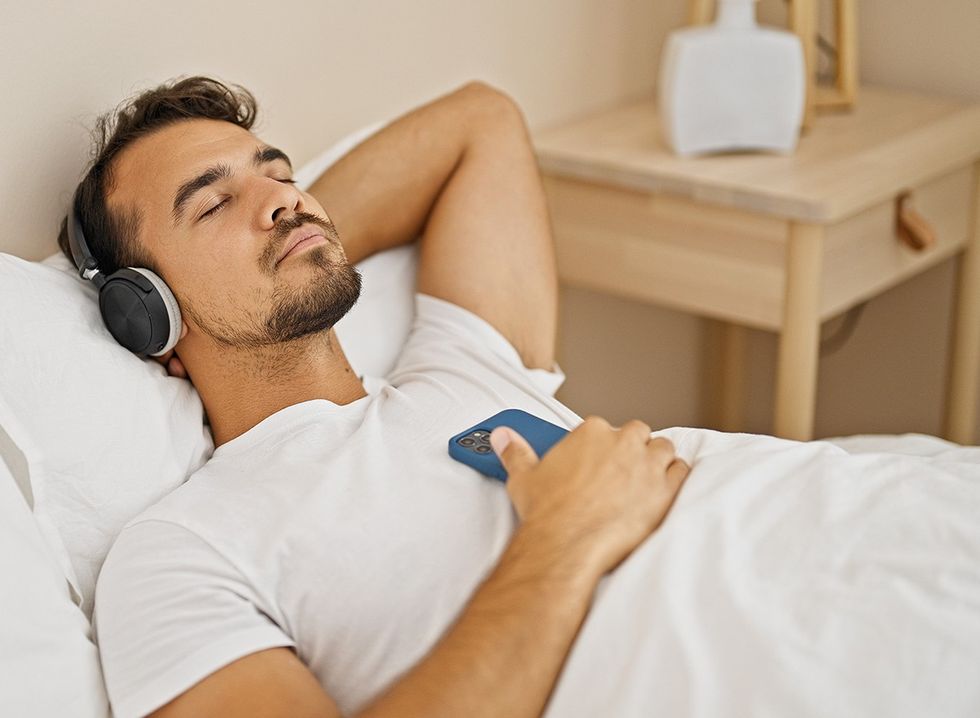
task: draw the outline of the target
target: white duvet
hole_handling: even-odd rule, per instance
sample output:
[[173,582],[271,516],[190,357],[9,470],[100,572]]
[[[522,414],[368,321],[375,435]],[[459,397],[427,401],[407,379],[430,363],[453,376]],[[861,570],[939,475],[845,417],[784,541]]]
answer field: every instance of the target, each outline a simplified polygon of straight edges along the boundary
[[[961,448],[934,440],[909,438],[896,444],[915,455],[848,452],[827,442],[803,444],[765,437],[673,428],[665,431],[685,457],[697,456],[695,467],[664,525],[601,585],[545,714],[550,718],[750,716],[980,716],[980,449]],[[841,441],[851,451],[894,450],[896,442]]]

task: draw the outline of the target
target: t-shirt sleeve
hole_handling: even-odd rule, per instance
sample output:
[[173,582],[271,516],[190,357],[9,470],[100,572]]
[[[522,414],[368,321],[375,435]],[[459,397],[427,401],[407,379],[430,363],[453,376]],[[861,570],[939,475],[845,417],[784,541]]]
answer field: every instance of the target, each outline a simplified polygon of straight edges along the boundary
[[418,292],[415,296],[416,311],[414,325],[392,375],[416,365],[430,361],[437,355],[446,356],[450,347],[458,350],[454,355],[457,360],[473,359],[477,364],[490,357],[505,366],[508,370],[549,396],[553,396],[566,378],[556,362],[551,369],[526,368],[517,350],[496,328],[479,316],[451,302]]
[[220,554],[192,532],[170,522],[149,520],[130,525],[117,539],[101,571],[96,591],[95,628],[107,689],[115,718],[142,717],[172,700],[215,671],[244,656],[268,648],[296,645],[262,608],[263,602],[245,578]]

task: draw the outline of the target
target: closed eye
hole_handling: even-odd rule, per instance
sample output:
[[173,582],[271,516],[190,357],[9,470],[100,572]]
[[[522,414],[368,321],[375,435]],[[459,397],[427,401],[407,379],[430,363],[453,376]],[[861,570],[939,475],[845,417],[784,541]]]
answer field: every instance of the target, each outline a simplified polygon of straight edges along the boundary
[[[199,219],[205,219],[217,213],[227,203],[228,199],[226,198],[202,214]],[[295,180],[291,178],[284,178],[282,179],[277,179],[278,182],[290,184],[296,184]]]
[[227,199],[225,199],[201,215],[200,219],[204,219],[212,215],[218,211],[222,207],[227,203]]

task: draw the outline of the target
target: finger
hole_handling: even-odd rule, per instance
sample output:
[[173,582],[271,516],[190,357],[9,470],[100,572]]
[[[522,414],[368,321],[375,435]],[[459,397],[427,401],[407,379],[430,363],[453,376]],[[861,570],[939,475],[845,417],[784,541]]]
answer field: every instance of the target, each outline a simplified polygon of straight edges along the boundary
[[525,471],[534,467],[539,461],[538,457],[533,449],[522,436],[512,429],[505,427],[498,427],[491,432],[490,440],[491,444],[508,474]]
[[601,417],[596,415],[588,415],[576,429],[576,431],[583,432],[591,432],[610,431],[612,428],[608,421]]
[[164,354],[157,356],[152,356],[151,358],[160,363],[166,367],[170,359],[174,355],[174,351],[172,349]]
[[676,502],[683,484],[689,474],[690,469],[687,463],[680,459],[676,459],[667,467],[663,484],[659,484],[660,490],[653,493],[657,502],[666,499],[660,521],[670,512]]
[[621,428],[622,435],[642,440],[644,443],[648,440],[651,430],[649,425],[639,420],[632,420],[624,424]]
[[649,440],[646,446],[648,456],[658,467],[663,468],[667,467],[676,457],[675,447],[671,441],[663,437],[654,437]]
[[666,473],[666,477],[668,485],[675,490],[679,490],[680,486],[686,479],[690,472],[690,466],[683,460],[678,458],[673,460],[667,468]]

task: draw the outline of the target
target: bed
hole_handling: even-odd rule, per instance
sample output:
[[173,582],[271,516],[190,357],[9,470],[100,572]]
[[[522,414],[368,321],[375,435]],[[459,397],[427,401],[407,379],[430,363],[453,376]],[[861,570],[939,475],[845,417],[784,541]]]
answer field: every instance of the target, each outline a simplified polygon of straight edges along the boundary
[[[547,711],[549,716],[734,715],[979,715],[980,700],[980,451],[924,436],[856,437],[806,445],[765,437],[678,428],[665,431],[697,466],[668,522],[602,585]],[[109,715],[90,618],[96,577],[113,538],[127,521],[175,487],[206,461],[213,447],[200,401],[189,382],[168,376],[158,363],[138,359],[113,343],[99,320],[95,293],[59,254],[37,263],[0,253],[0,506],[4,569],[1,715]],[[361,263],[365,292],[355,309],[336,329],[358,374],[384,376],[411,328],[416,254],[409,246],[373,257]],[[374,124],[342,140],[300,170],[296,179],[307,186],[331,162],[379,127]]]

